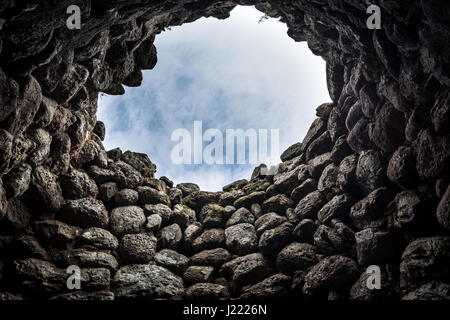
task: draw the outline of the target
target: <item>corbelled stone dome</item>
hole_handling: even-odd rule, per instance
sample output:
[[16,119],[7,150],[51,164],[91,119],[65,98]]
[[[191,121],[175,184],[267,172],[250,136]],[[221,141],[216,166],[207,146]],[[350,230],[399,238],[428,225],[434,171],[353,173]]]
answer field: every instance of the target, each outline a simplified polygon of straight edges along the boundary
[[[375,1],[382,10],[382,29],[367,28],[369,2],[350,0],[229,1],[63,0],[21,1],[7,0],[0,5],[0,299],[130,299],[137,298],[192,299],[270,299],[287,297],[325,299],[405,299],[450,298],[450,42],[450,2],[409,0],[407,6],[393,0]],[[191,184],[174,185],[168,177],[154,178],[156,168],[147,155],[117,149],[106,151],[102,144],[105,133],[104,124],[96,119],[98,93],[124,94],[124,86],[140,86],[144,69],[152,69],[157,62],[154,37],[168,27],[211,16],[225,19],[236,5],[256,5],[257,9],[288,24],[288,35],[296,41],[307,41],[312,52],[326,59],[327,82],[332,102],[317,107],[317,118],[304,139],[284,152],[276,176],[264,176],[258,167],[249,181],[243,179],[224,187],[222,192],[206,192]],[[81,29],[69,30],[66,24],[70,4],[81,7]],[[71,290],[67,284],[69,265],[81,268],[81,290]],[[372,289],[367,286],[370,270],[380,271],[380,289]]]

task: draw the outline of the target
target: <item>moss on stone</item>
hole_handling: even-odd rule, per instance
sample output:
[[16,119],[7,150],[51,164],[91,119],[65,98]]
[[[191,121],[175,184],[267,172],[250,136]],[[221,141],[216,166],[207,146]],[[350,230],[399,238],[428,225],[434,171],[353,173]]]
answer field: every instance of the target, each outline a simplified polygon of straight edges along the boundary
[[247,194],[250,194],[257,191],[263,191],[267,189],[270,185],[271,184],[267,181],[263,180],[259,180],[252,183],[247,184],[242,190]]
[[211,210],[208,210],[207,215],[214,217],[221,218],[219,217],[224,217],[224,216],[226,213],[225,208],[222,207],[222,206],[215,204],[213,204],[209,206],[209,209]]
[[195,202],[189,197],[187,197],[182,199],[182,204],[189,207],[190,208],[194,208],[195,206]]
[[233,206],[237,208],[243,206],[242,204],[246,202],[245,201],[250,197],[246,196],[242,196],[244,197],[241,197],[234,201]]

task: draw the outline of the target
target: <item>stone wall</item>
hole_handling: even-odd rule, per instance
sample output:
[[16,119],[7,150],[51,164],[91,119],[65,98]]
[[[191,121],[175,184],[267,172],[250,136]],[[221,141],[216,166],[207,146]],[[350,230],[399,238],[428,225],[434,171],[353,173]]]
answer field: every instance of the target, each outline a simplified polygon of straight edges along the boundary
[[[372,1],[382,9],[382,30],[368,30],[366,8],[362,1],[303,1],[192,1],[96,0],[26,1],[10,0],[0,3],[0,299],[174,299],[281,298],[290,297],[310,299],[425,299],[450,297],[450,124],[450,4],[445,1]],[[117,149],[106,151],[102,144],[105,133],[104,125],[96,119],[98,93],[124,94],[124,86],[140,86],[143,70],[153,68],[157,62],[154,36],[166,28],[210,16],[225,19],[236,4],[253,4],[268,16],[280,17],[289,27],[288,35],[296,41],[307,41],[312,52],[326,59],[328,88],[333,102],[317,107],[317,117],[305,138],[282,153],[278,175],[263,176],[258,166],[250,180],[240,180],[217,192],[200,191],[195,184],[175,185],[166,177],[154,178],[156,168],[147,155]],[[82,30],[68,30],[66,8],[74,3],[82,8]],[[81,267],[81,290],[68,290],[66,267],[73,265]],[[381,289],[369,290],[367,267],[377,264],[381,272]]]

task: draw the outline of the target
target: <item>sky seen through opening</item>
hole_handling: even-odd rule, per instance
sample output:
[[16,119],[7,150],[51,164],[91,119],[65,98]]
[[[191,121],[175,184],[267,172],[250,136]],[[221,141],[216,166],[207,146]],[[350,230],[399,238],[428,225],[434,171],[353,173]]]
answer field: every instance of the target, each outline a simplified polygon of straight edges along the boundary
[[[157,36],[155,42],[158,52],[158,63],[154,69],[143,71],[143,84],[136,88],[125,87],[126,93],[122,96],[102,95],[99,99],[98,119],[106,124],[106,137],[104,143],[106,150],[118,147],[124,150],[146,153],[157,166],[156,177],[167,176],[177,184],[183,182],[195,182],[205,191],[220,191],[224,185],[243,178],[249,179],[256,164],[208,164],[204,161],[199,164],[178,164],[171,160],[171,153],[179,142],[171,139],[173,132],[178,129],[186,129],[194,140],[194,121],[201,121],[203,134],[209,129],[222,133],[225,142],[227,129],[252,129],[258,132],[266,130],[270,138],[271,130],[279,130],[279,154],[270,163],[280,163],[279,156],[288,146],[302,140],[315,117],[315,110],[320,104],[331,101],[326,86],[325,61],[320,57],[313,55],[305,42],[298,43],[288,37],[286,25],[272,18],[258,22],[264,14],[251,7],[235,7],[229,19],[204,18],[166,31]],[[258,152],[250,150],[247,145],[246,152]],[[203,148],[210,144],[204,141]]]

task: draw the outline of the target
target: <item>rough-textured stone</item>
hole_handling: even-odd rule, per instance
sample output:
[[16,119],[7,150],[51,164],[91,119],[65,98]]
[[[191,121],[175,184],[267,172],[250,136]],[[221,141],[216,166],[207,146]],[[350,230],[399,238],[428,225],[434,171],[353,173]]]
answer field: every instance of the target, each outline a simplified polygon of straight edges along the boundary
[[359,153],[367,149],[373,147],[368,133],[368,127],[369,123],[366,118],[361,118],[355,125],[349,133],[347,137],[347,142],[350,148],[355,152]]
[[179,184],[175,187],[181,190],[183,194],[183,197],[186,197],[193,193],[197,191],[200,191],[200,189],[198,185],[193,183],[183,183]]
[[439,137],[430,130],[428,129],[422,132],[417,139],[416,150],[417,154],[416,163],[416,169],[420,177],[427,179],[431,179],[448,174],[450,157],[450,136]]
[[50,300],[61,301],[110,301],[115,299],[114,293],[107,291],[86,292],[84,291],[75,291],[77,292],[67,293],[52,297]]
[[92,181],[86,173],[79,171],[74,170],[60,177],[60,181],[64,197],[70,199],[79,199],[89,197],[95,198],[98,194],[98,190],[97,186],[93,180]]
[[0,97],[1,104],[0,115],[0,121],[5,120],[10,113],[17,107],[17,100],[19,92],[19,87],[18,83],[14,80],[10,78],[9,79],[1,69],[0,71],[0,87],[2,93]]
[[319,118],[317,118],[312,124],[302,142],[301,148],[301,152],[305,152],[308,147],[310,143],[316,139],[323,133],[326,128],[326,121],[323,120]]
[[313,237],[318,227],[318,226],[313,220],[309,219],[304,219],[295,227],[292,233],[295,238],[302,242],[313,243]]
[[401,242],[397,239],[396,235],[388,231],[385,231],[368,228],[358,232],[355,234],[356,242],[356,247],[358,259],[358,263],[363,266],[366,265],[378,264],[392,262],[399,258],[400,246]]
[[63,104],[70,100],[78,91],[81,87],[86,81],[89,75],[89,71],[83,66],[78,64],[74,64],[70,69],[69,73],[62,80],[52,93],[51,96],[54,100],[61,104]]
[[339,165],[339,169],[337,177],[337,181],[339,185],[341,190],[348,192],[355,191],[355,185],[357,185],[356,178],[356,170],[358,159],[357,155],[351,155],[344,158]]
[[138,233],[144,230],[146,219],[143,209],[139,207],[135,206],[127,206],[123,207],[119,207],[112,210],[111,215],[110,230],[114,235],[119,237],[125,234]]
[[121,268],[117,271],[112,282],[113,291],[117,299],[181,299],[184,295],[184,290],[182,280],[163,267],[149,264],[138,264],[136,265],[128,265]]
[[450,298],[449,291],[450,293],[450,285],[440,282],[432,281],[432,282],[425,284],[419,288],[409,293],[402,297],[402,300],[417,300],[421,301],[426,300],[443,300],[448,301]]
[[227,288],[223,285],[208,283],[198,283],[193,285],[186,290],[186,299],[189,300],[201,301],[204,300],[208,301],[211,300],[220,300],[229,299],[230,295]]
[[331,151],[331,157],[332,161],[338,162],[344,158],[352,154],[353,151],[350,148],[346,140],[346,135],[343,135],[338,138],[337,139]]
[[254,253],[234,259],[224,264],[221,269],[220,273],[230,276],[231,280],[236,287],[241,287],[248,284],[254,284],[264,279],[268,275],[272,272],[272,265],[269,259],[265,257],[260,253]]
[[26,259],[24,260],[18,260],[14,262],[14,271],[17,278],[17,285],[22,285],[25,289],[33,292],[39,294],[49,295],[50,293],[61,292],[66,288],[66,275],[65,270],[59,269],[49,262],[37,259]]
[[287,221],[286,217],[282,216],[279,215],[273,212],[265,214],[258,219],[256,220],[255,225],[257,235],[259,236],[267,230],[272,229],[278,226]]
[[157,239],[152,235],[144,233],[139,233],[135,234],[127,234],[121,239],[118,250],[119,256],[124,259],[131,262],[140,263],[148,263],[154,256],[156,251]]
[[30,186],[31,191],[34,197],[39,204],[45,208],[53,212],[57,211],[61,208],[63,200],[61,188],[57,180],[57,176],[52,173],[47,169],[41,166],[34,169],[32,173],[31,181]]
[[108,183],[101,184],[99,188],[99,199],[104,203],[107,208],[112,208],[115,204],[114,196],[119,190],[118,185],[114,182],[106,182]]
[[257,251],[257,237],[255,229],[253,225],[248,223],[240,223],[235,225],[228,227],[225,231],[226,244],[228,249],[233,253],[240,255],[245,255]]
[[276,266],[279,271],[285,274],[292,274],[298,270],[306,270],[319,262],[318,253],[313,245],[305,243],[300,243],[294,242],[284,248],[278,255],[276,261]]
[[297,270],[294,274],[292,278],[292,282],[290,290],[293,297],[299,298],[303,298],[303,294],[302,290],[304,285],[304,280],[306,275],[306,271],[301,270]]
[[330,164],[331,160],[331,153],[329,152],[318,156],[312,159],[308,162],[308,170],[309,174],[312,178],[319,179],[322,173],[326,166]]
[[83,290],[88,290],[92,291],[99,290],[108,289],[110,284],[111,273],[109,269],[103,268],[82,268],[80,274],[80,285],[85,289]]
[[0,173],[3,174],[5,173],[9,166],[9,162],[12,156],[13,148],[13,143],[14,137],[7,131],[3,129],[0,129]]
[[157,190],[167,193],[168,189],[166,182],[161,179],[157,179],[153,177],[145,176],[144,176],[141,183],[143,187],[144,186],[151,187]]
[[100,251],[90,251],[83,249],[75,249],[73,250],[60,251],[56,260],[59,264],[65,267],[72,265],[76,265],[80,267],[105,268],[115,272],[118,269],[119,265],[115,257],[109,253]]
[[[247,223],[254,224],[255,220],[254,216],[248,209],[244,208],[240,208],[232,213],[231,217],[227,220],[226,226],[227,228],[234,225],[241,223]],[[230,207],[233,208],[234,210],[234,207]],[[224,208],[227,209],[227,208],[228,207]]]
[[275,300],[280,301],[284,298],[289,296],[291,278],[283,274],[279,273],[269,277],[258,283],[244,290],[240,297],[241,300]]
[[412,236],[428,235],[432,231],[436,229],[437,221],[429,218],[427,213],[431,208],[436,206],[432,202],[422,196],[424,195],[417,191],[404,191],[397,194],[394,200],[396,209],[393,215],[395,225],[401,228],[405,234]]
[[139,192],[139,200],[140,204],[144,205],[147,204],[163,204],[169,206],[171,205],[169,196],[162,191],[159,191],[151,187],[141,186],[136,190]]
[[89,167],[89,174],[98,184],[102,184],[108,182],[114,182],[118,184],[121,188],[129,188],[133,189],[137,187],[142,178],[139,172],[131,166],[126,163],[121,161],[117,161],[105,168],[100,167],[96,165]]
[[[29,235],[20,235],[14,239],[10,238],[2,238],[1,243],[4,250],[9,245],[14,245],[15,254],[17,257],[30,258],[34,258],[47,261],[51,259],[47,252],[39,242],[37,238]],[[4,272],[4,267],[2,267],[2,272]]]
[[291,194],[291,199],[296,203],[297,203],[304,198],[309,194],[317,190],[317,181],[313,179],[310,178],[304,181],[303,182],[303,183],[294,189]]
[[394,191],[386,188],[379,188],[371,193],[365,198],[355,204],[351,207],[350,216],[354,223],[357,228],[362,229],[367,228],[365,227],[375,226],[383,223],[384,214],[386,213],[389,203],[394,199],[395,195]]
[[380,187],[384,185],[386,177],[386,170],[379,153],[373,150],[368,150],[370,151],[365,151],[360,154],[355,174],[356,174],[356,179],[363,190],[367,193],[369,193]]
[[121,190],[115,194],[115,202],[117,206],[128,206],[137,204],[139,197],[139,195],[137,191],[130,189],[123,189]]
[[297,178],[298,178],[299,183],[302,183],[311,177],[309,172],[310,168],[309,166],[305,164],[301,164],[300,166],[299,164],[298,174]]
[[333,146],[329,131],[325,131],[316,139],[309,145],[306,151],[306,161],[308,161],[318,156],[330,151]]
[[136,64],[141,68],[145,70],[154,68],[157,62],[157,51],[152,38],[148,38],[150,39],[145,40],[142,44],[136,51],[134,55],[135,57]]
[[163,204],[157,204],[155,205],[145,205],[144,208],[145,215],[150,216],[154,214],[156,214],[160,216],[162,220],[160,225],[164,226],[168,224],[170,220],[172,214],[172,210],[167,206]]
[[295,208],[293,213],[293,217],[288,219],[293,223],[297,223],[304,219],[316,219],[318,211],[322,208],[325,203],[326,205],[326,200],[320,191],[316,191],[309,194],[300,201]]
[[172,224],[162,229],[158,234],[158,247],[165,248],[173,249],[177,249],[182,239],[183,234],[178,224]]
[[314,244],[319,251],[326,255],[344,254],[350,251],[347,244],[338,232],[332,228],[328,227],[324,225],[320,225],[317,229],[313,236]]
[[68,245],[73,245],[80,235],[81,235],[82,231],[80,228],[68,225],[57,220],[47,220],[43,221],[39,221],[35,222],[34,227],[36,232],[40,237],[40,238],[54,246],[59,248],[66,249]]
[[348,217],[350,212],[351,207],[354,203],[353,198],[348,194],[338,195],[333,197],[329,202],[322,207],[318,213],[318,221],[323,224],[329,224],[332,219],[344,219]]
[[344,287],[352,284],[355,279],[359,276],[359,272],[357,264],[352,259],[341,256],[332,256],[324,259],[309,270],[305,278],[305,283],[303,289],[303,294],[309,297],[327,294],[330,289],[338,287]]
[[444,228],[449,229],[450,229],[450,185],[449,185],[439,204],[437,211],[437,218],[439,222]]
[[153,232],[157,232],[161,228],[162,220],[161,216],[157,214],[153,214],[147,217],[147,219],[146,230]]
[[28,136],[34,143],[35,147],[33,153],[29,157],[28,162],[33,166],[37,166],[42,164],[47,161],[49,157],[52,138],[50,134],[46,131],[42,129],[31,130],[28,134]]
[[25,228],[29,223],[32,217],[31,213],[29,208],[24,201],[19,198],[12,199],[6,202],[6,198],[1,199],[2,197],[0,193],[0,202],[5,201],[0,205],[0,209],[7,209],[2,221],[2,214],[0,210],[0,218],[3,229],[16,230],[20,230]]
[[413,187],[417,183],[418,175],[415,168],[415,157],[413,152],[413,148],[405,146],[400,146],[393,154],[389,162],[387,170],[387,177],[393,182],[402,188],[407,189]]
[[170,188],[167,192],[172,205],[180,204],[182,200],[182,192],[180,189],[176,188]]
[[288,172],[278,174],[274,176],[274,184],[277,191],[287,194],[288,196],[296,186],[297,188],[298,182],[298,175],[300,168],[298,167]]
[[221,247],[225,247],[226,241],[225,233],[223,229],[215,228],[211,228],[213,229],[208,229],[204,231],[201,235],[194,240],[192,246],[194,252],[199,252],[205,250],[217,248]]
[[[270,182],[265,178],[269,175],[266,173],[267,174],[262,174],[258,177],[253,179],[246,185],[242,188],[242,192],[243,191],[247,194],[264,191],[270,186]],[[258,168],[266,165],[262,165],[258,167],[256,168]]]
[[222,206],[232,205],[235,201],[241,197],[245,196],[245,192],[243,190],[239,189],[235,190],[235,189],[230,190],[230,191],[222,193],[219,198],[218,203]]
[[450,125],[450,98],[448,92],[444,92],[438,96],[438,100],[436,100],[432,110],[431,111],[431,116],[434,127],[436,132],[445,133],[449,133],[448,128]]
[[187,253],[192,253],[192,245],[195,239],[201,234],[203,230],[202,226],[199,222],[195,222],[187,227],[184,231],[183,235],[183,239],[184,247]]
[[384,266],[379,267],[381,272],[380,277],[380,288],[374,290],[373,287],[369,287],[368,284],[374,285],[374,280],[370,277],[373,275],[373,271],[369,269],[363,272],[357,281],[353,285],[350,291],[349,299],[353,300],[376,301],[381,301],[398,300],[398,295],[395,286],[395,279],[389,274]]
[[101,228],[94,227],[85,229],[82,233],[79,238],[80,242],[86,245],[92,246],[99,249],[112,250],[117,249],[119,245],[119,241],[108,231]]
[[19,82],[19,89],[18,103],[20,100],[19,107],[14,109],[3,122],[3,128],[13,135],[20,134],[24,132],[29,127],[32,122],[34,117],[38,110],[42,100],[42,91],[39,82],[32,76],[23,77]]
[[271,197],[262,203],[262,209],[266,212],[275,212],[279,214],[284,215],[286,211],[286,210],[294,205],[293,201],[289,199],[289,198],[282,194]]
[[186,229],[187,226],[196,220],[196,215],[195,211],[184,205],[178,204],[176,205],[175,205],[171,213],[169,223],[174,223],[179,225],[182,230]]
[[4,182],[4,187],[7,192],[8,198],[13,198],[20,197],[28,188],[30,183],[32,170],[31,166],[25,163],[19,167],[14,169],[5,177]]
[[122,154],[121,159],[123,161],[132,167],[136,170],[143,176],[153,177],[153,175],[156,170],[156,166],[151,162],[147,154],[128,151],[127,151]]
[[98,200],[90,198],[82,198],[84,199],[72,200],[68,201],[61,209],[59,216],[65,222],[79,226],[83,228],[96,227],[107,228],[109,224],[109,216],[107,211],[102,202]]
[[189,262],[189,259],[185,256],[173,250],[167,249],[162,249],[161,251],[157,252],[154,258],[156,264],[166,268],[179,275],[182,275],[186,269]]
[[338,192],[339,192],[339,185],[337,179],[337,175],[339,170],[337,166],[333,163],[331,163],[323,170],[322,174],[318,180],[317,189],[318,190],[325,193],[330,193],[334,194]]
[[291,234],[293,227],[292,223],[286,222],[272,229],[265,231],[261,236],[258,244],[260,251],[264,254],[268,256],[276,256],[280,250],[290,242],[291,238]]
[[24,300],[22,296],[13,294],[9,292],[1,292],[0,295],[0,300],[3,301],[19,301]]
[[260,203],[264,201],[266,196],[265,192],[263,191],[258,191],[251,193],[248,195],[238,198],[233,204],[234,207],[239,208],[241,207],[250,208],[253,203]]
[[[204,206],[199,214],[199,218],[202,222],[205,228],[216,228],[223,227],[226,221],[229,217],[228,213],[225,208],[215,203],[211,203]],[[192,214],[195,219],[195,212],[190,209]]]
[[436,196],[441,199],[444,195],[447,189],[450,182],[450,180],[448,179],[438,179],[437,181],[436,179],[435,190]]
[[199,283],[205,283],[212,282],[214,277],[214,273],[215,273],[214,267],[206,266],[191,266],[184,272],[183,277],[183,279],[188,283],[192,284]]
[[409,286],[413,288],[432,280],[438,280],[446,281],[448,278],[448,273],[447,271],[450,265],[450,237],[429,237],[427,238],[422,238],[412,241],[407,247],[402,254],[400,267],[401,283],[404,286]]
[[281,161],[286,161],[290,160],[295,157],[301,154],[302,151],[301,150],[302,143],[299,142],[289,147],[282,153],[280,157]]
[[405,138],[405,121],[404,114],[395,109],[389,102],[375,111],[375,120],[374,125],[370,133],[371,138],[377,147],[381,150],[383,154],[390,155],[401,145]]
[[263,212],[262,211],[261,205],[257,203],[253,203],[250,207],[250,210],[251,212],[255,217],[257,219],[262,216]]
[[232,190],[237,190],[241,188],[247,184],[248,182],[248,180],[246,179],[241,179],[236,181],[235,181],[227,185],[222,188],[224,192],[228,192]]
[[191,257],[191,264],[199,266],[208,266],[219,267],[230,260],[231,260],[232,256],[226,249],[220,248],[216,248],[218,249],[213,249],[201,251],[202,252],[197,253]]

